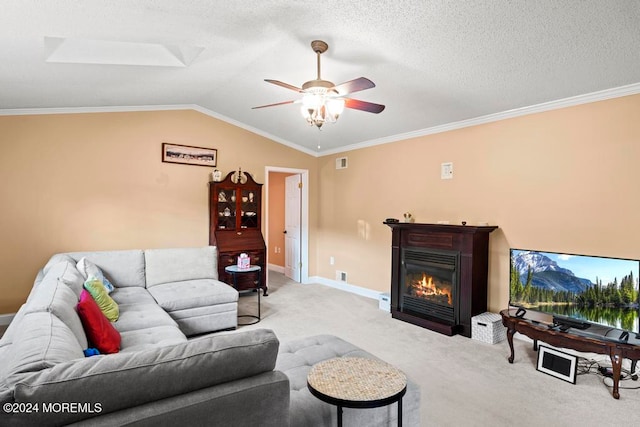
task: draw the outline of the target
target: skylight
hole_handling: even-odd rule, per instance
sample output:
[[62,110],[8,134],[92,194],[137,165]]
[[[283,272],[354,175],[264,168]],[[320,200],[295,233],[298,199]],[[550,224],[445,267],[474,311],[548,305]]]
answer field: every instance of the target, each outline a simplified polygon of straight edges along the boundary
[[152,66],[161,67],[185,67],[190,65],[200,54],[204,49],[203,47],[184,45],[167,45],[156,43],[148,43],[113,41],[76,38],[45,37],[46,62],[55,63],[95,64],[110,65]]

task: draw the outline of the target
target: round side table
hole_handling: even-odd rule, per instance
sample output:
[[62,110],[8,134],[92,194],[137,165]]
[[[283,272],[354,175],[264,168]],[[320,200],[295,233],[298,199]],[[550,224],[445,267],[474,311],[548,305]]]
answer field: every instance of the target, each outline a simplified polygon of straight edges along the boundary
[[308,375],[307,384],[309,391],[319,399],[330,404],[337,405],[337,415],[338,427],[342,427],[342,408],[371,408],[384,406],[398,401],[398,426],[402,426],[402,398],[406,392],[407,380],[403,372],[388,364],[377,360],[358,357],[338,357],[320,362],[312,367]]
[[261,267],[256,265],[251,265],[247,268],[240,268],[236,265],[233,265],[225,267],[225,271],[231,275],[233,279],[233,286],[237,291],[237,279],[238,275],[251,273],[256,274],[257,278],[255,291],[257,291],[258,297],[258,315],[238,315],[238,318],[245,317],[256,319],[256,320],[250,323],[239,324],[239,326],[243,326],[252,325],[260,322],[261,318],[260,298],[261,282]]

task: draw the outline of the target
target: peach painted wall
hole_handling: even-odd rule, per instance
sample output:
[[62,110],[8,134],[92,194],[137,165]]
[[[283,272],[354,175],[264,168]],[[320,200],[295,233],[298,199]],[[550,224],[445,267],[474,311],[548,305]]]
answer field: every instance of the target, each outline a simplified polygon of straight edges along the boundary
[[[515,118],[438,134],[322,157],[319,164],[319,220],[317,233],[318,255],[317,264],[318,276],[334,279],[336,270],[347,271],[349,284],[380,291],[388,291],[390,280],[391,230],[381,222],[388,217],[402,218],[404,211],[413,212],[417,222],[436,222],[443,219],[458,224],[464,220],[470,224],[486,222],[500,227],[490,237],[489,293],[488,306],[494,312],[508,305],[509,247],[633,258],[640,259],[640,228],[637,224],[640,210],[640,94]],[[440,164],[444,162],[454,162],[453,180],[440,180]],[[334,159],[347,155],[349,168],[336,171]],[[335,266],[328,264],[331,256],[335,257]]]
[[[284,254],[285,256],[284,247],[285,242],[283,232],[285,225],[285,178],[291,174],[287,173],[269,172],[269,222],[268,226],[269,232],[269,263],[284,268],[285,263]],[[279,248],[279,252],[276,252],[276,248]]]
[[[208,244],[208,180],[212,168],[161,163],[161,142],[218,148],[218,169],[225,174],[240,167],[251,173],[258,182],[265,182],[265,166],[293,167],[310,170],[311,215],[309,228],[314,229],[317,220],[314,202],[317,198],[316,158],[192,110],[176,111],[12,116],[0,116],[0,199],[2,203],[0,227],[0,313],[14,313],[26,298],[38,271],[53,253],[68,251],[197,246]],[[315,244],[312,237],[310,252],[313,257]]]
[[[639,232],[635,223],[640,204],[640,170],[636,165],[640,152],[640,94],[547,112],[323,157],[317,159],[234,126],[193,111],[47,115],[35,116],[0,116],[0,198],[3,202],[0,225],[0,313],[15,312],[26,297],[38,270],[53,252],[69,251],[207,245],[207,184],[210,168],[160,163],[161,142],[218,148],[220,170],[226,173],[240,166],[263,183],[265,165],[310,169],[310,275],[334,279],[336,270],[347,271],[349,284],[380,291],[389,291],[391,231],[381,221],[410,210],[419,222],[443,221],[476,223],[483,220],[501,227],[490,236],[489,307],[494,312],[506,306],[508,297],[509,247],[640,258]],[[441,162],[454,162],[454,180],[439,180]],[[335,157],[349,156],[349,169],[335,170]],[[335,257],[335,266],[328,265],[330,256]]]

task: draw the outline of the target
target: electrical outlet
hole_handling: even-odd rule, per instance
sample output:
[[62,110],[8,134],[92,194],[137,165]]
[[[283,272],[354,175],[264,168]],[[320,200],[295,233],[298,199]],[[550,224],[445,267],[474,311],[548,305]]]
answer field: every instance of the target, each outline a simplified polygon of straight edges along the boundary
[[347,273],[343,271],[336,270],[336,280],[339,281],[346,282],[347,280]]
[[333,256],[332,255],[329,259],[329,261],[330,265],[334,265],[335,264],[335,260]]

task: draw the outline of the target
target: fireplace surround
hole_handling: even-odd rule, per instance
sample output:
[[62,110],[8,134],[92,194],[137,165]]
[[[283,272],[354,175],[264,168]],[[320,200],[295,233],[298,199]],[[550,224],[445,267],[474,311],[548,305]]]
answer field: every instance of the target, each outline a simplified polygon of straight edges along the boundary
[[392,317],[405,321],[448,335],[461,334],[471,338],[471,318],[476,315],[485,312],[487,307],[487,289],[489,233],[498,228],[497,226],[479,226],[408,223],[384,223],[392,229],[392,253],[391,308]]

